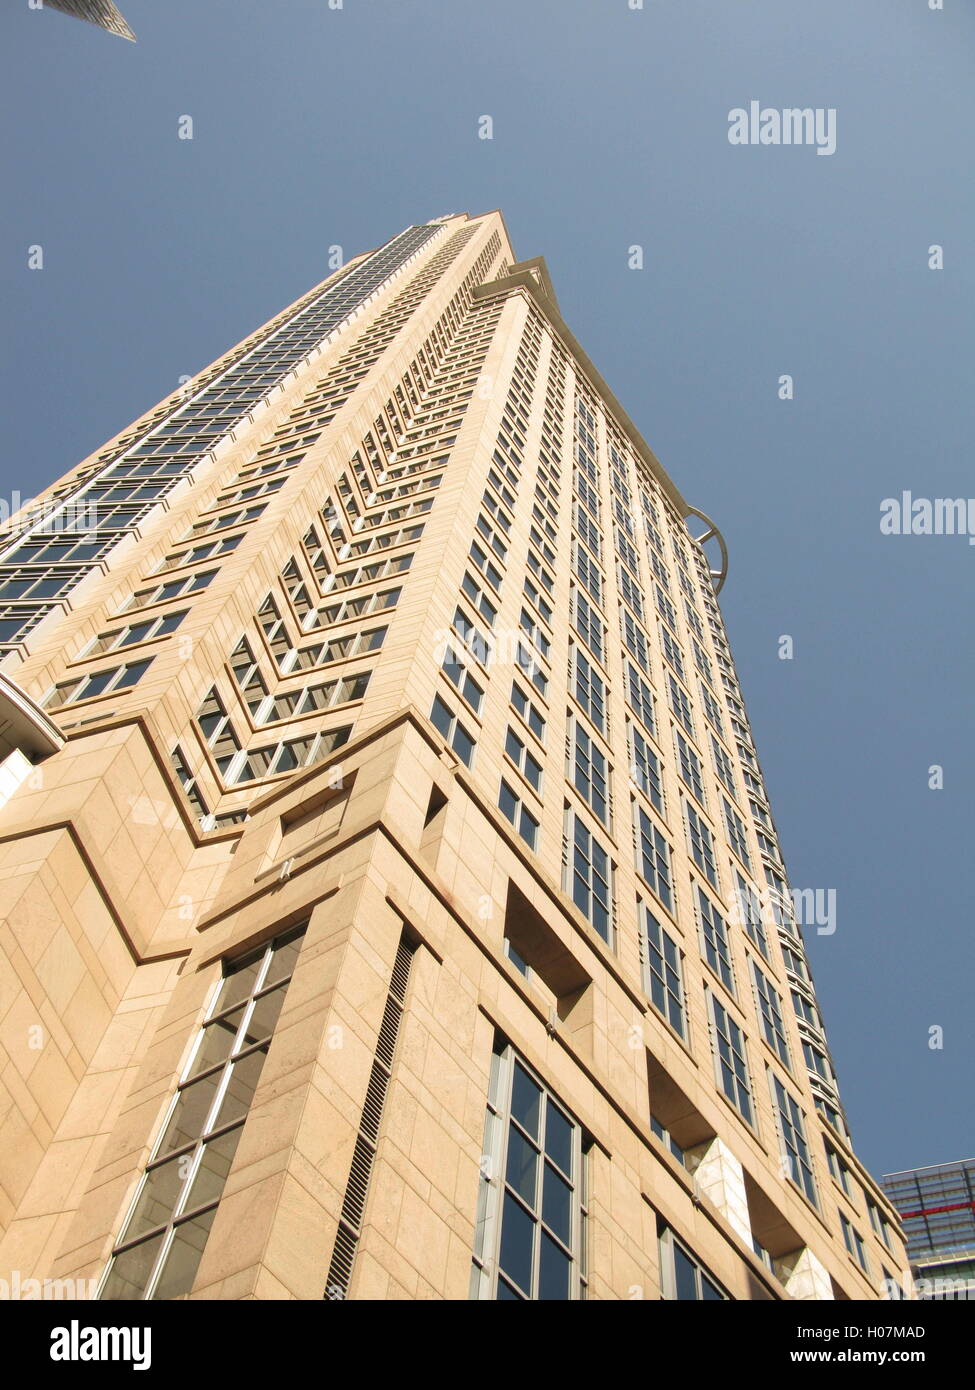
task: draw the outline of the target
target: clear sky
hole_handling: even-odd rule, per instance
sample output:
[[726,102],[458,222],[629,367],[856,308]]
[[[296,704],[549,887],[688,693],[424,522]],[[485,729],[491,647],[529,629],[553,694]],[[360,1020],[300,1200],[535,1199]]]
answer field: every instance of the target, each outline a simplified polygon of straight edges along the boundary
[[[973,495],[974,12],[969,0],[856,0],[648,0],[635,12],[626,0],[343,0],[120,0],[137,45],[23,0],[6,0],[0,13],[4,204],[0,264],[5,309],[3,496],[34,493],[326,274],[326,249],[337,242],[349,256],[379,244],[413,221],[502,207],[519,257],[545,255],[566,318],[688,500],[715,518],[730,545],[731,573],[721,599],[793,886],[836,889],[836,934],[806,937],[857,1150],[876,1173],[972,1155],[972,827],[973,819],[972,602],[975,549],[961,536],[881,536],[880,501],[906,489],[926,499]],[[836,108],[836,153],[820,157],[813,146],[732,146],[727,114],[755,100],[767,107]],[[27,270],[27,247],[43,245],[44,270]],[[494,140],[477,139],[479,116],[493,116]],[[644,270],[628,269],[628,247],[643,246]],[[781,375],[794,377],[795,399],[778,399]],[[778,659],[780,635],[794,639],[794,660]],[[193,117],[194,139],[177,139],[180,116]],[[944,269],[928,269],[932,244],[944,246]],[[930,766],[943,766],[944,789],[928,789]]]

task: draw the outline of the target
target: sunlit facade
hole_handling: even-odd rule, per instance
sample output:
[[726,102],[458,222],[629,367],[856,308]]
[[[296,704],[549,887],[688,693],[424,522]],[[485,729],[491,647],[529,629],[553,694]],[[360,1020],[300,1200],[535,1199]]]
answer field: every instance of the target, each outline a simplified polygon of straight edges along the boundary
[[5,1136],[0,1156],[0,1270],[93,1281],[107,1299],[878,1299],[907,1266],[893,1208],[852,1151],[794,906],[717,599],[727,561],[719,532],[683,499],[563,320],[543,261],[516,262],[500,212],[418,224],[349,263],[44,492],[0,534],[1,856]]

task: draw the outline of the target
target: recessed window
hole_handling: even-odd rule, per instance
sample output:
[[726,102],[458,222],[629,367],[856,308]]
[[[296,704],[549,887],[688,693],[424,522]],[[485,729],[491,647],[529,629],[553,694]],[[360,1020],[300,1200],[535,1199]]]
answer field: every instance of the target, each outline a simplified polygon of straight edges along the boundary
[[286,932],[261,952],[225,966],[224,977],[182,1077],[111,1260],[98,1298],[105,1300],[175,1299],[190,1291],[258,1083],[297,960],[304,931],[303,927]]
[[713,835],[710,828],[689,801],[685,801],[685,810],[691,856],[698,867],[712,886],[718,887],[718,877],[715,856]]
[[465,765],[470,768],[476,744],[474,738],[444,701],[438,696],[434,699],[430,715],[431,721]]
[[664,1226],[660,1229],[659,1242],[662,1295],[664,1299],[682,1301],[725,1301],[728,1296],[706,1268],[674,1234],[668,1227]]
[[701,805],[706,805],[700,758],[680,732],[675,729],[675,737],[681,778]]
[[728,926],[718,909],[702,890],[698,887],[698,900],[702,947],[702,952],[708,964],[729,991],[734,992],[734,982]]
[[497,617],[497,608],[488,597],[483,585],[479,584],[469,573],[465,573],[462,582],[461,587],[465,595],[475,609],[488,624],[492,628]]
[[140,661],[91,673],[58,685],[51,691],[43,702],[45,708],[53,710],[69,703],[73,703],[129,688],[138,682],[152,663],[152,657]]
[[746,869],[751,870],[750,858],[748,851],[746,831],[742,820],[725,799],[723,803],[725,820],[731,847]]
[[806,1138],[804,1116],[798,1103],[775,1074],[769,1071],[773,1108],[776,1115],[782,1149],[783,1163],[787,1174],[813,1205],[818,1205],[811,1159]]
[[683,986],[682,954],[675,940],[663,927],[646,905],[642,904],[640,910],[644,964],[645,989],[656,1009],[682,1038],[686,1038],[686,1021]]
[[94,639],[83,652],[83,656],[92,656],[168,635],[179,627],[186,616],[188,609],[176,612],[165,613],[138,623],[128,625],[100,635]]
[[572,689],[576,700],[597,729],[605,735],[606,731],[607,697],[607,689],[605,681],[580,647],[573,643],[570,650],[570,662],[573,681]]
[[868,1274],[869,1269],[866,1251],[862,1236],[852,1225],[844,1213],[839,1211],[840,1224],[845,1246],[850,1254],[855,1258],[863,1271]]
[[[829,1142],[824,1140],[824,1146],[828,1170],[833,1178],[840,1186],[846,1195],[852,1197],[851,1185],[849,1171],[846,1165]],[[868,1212],[871,1205],[868,1200]]]
[[656,730],[655,723],[654,698],[650,687],[632,664],[627,663],[627,697],[631,708],[650,734],[655,735]]
[[452,646],[447,645],[442,665],[443,671],[475,713],[479,713],[484,693],[483,689],[470,674],[467,663]]
[[512,686],[511,699],[511,704],[533,733],[540,741],[544,740],[546,721],[540,710],[530,699],[515,681]]
[[708,991],[712,1030],[712,1042],[718,1086],[749,1125],[753,1124],[753,1106],[744,1035],[738,1023],[720,1001]]
[[608,944],[612,944],[613,922],[611,868],[608,851],[575,811],[567,810],[564,855],[566,887],[576,905],[598,933]]
[[586,1154],[582,1131],[557,1098],[501,1039],[494,1051],[488,1100],[471,1285],[471,1298],[502,1301],[571,1300],[585,1298]]
[[532,850],[537,849],[539,822],[528,810],[522,799],[512,788],[506,780],[502,778],[500,785],[498,805],[501,811],[518,832],[521,837]]
[[630,769],[633,780],[648,798],[658,813],[663,813],[663,800],[661,767],[657,755],[636,725],[628,721],[628,730],[631,759]]
[[636,838],[636,868],[656,895],[668,910],[673,911],[673,900],[671,880],[671,851],[665,837],[642,808],[637,805],[635,826]]
[[505,753],[526,779],[536,793],[540,793],[542,784],[542,766],[516,732],[510,726],[507,730],[505,742]]
[[756,997],[763,1033],[766,1041],[787,1068],[791,1068],[790,1050],[783,1020],[781,996],[763,971],[752,960],[752,971]]
[[678,721],[690,736],[694,738],[694,731],[693,720],[689,698],[673,677],[668,675],[668,686],[670,697],[671,709]]
[[574,725],[570,737],[570,776],[573,785],[602,824],[609,825],[608,763],[605,756],[588,732],[578,720],[571,720],[570,727]]
[[595,658],[601,663],[604,659],[605,627],[597,611],[581,591],[576,588],[575,593],[574,618],[576,630]]

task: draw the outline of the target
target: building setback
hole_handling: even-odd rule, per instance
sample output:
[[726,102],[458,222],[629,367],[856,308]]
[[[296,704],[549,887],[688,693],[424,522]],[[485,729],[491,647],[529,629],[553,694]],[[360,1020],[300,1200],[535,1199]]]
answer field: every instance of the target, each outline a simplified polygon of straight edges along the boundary
[[0,553],[0,845],[2,902],[0,1276],[94,1280],[103,1299],[879,1298],[908,1268],[893,1207],[853,1154],[784,868],[719,608],[725,546],[712,525],[685,502],[562,320],[544,261],[515,262],[500,213],[416,225],[340,270],[51,487],[7,524]]

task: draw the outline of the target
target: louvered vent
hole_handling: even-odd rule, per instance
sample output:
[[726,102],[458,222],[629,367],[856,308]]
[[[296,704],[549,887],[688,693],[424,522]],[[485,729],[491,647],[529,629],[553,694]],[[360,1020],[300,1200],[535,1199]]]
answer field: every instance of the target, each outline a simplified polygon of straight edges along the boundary
[[401,937],[397,953],[378,1037],[344,1198],[324,1298],[340,1301],[347,1296],[364,1214],[378,1137],[405,1000],[415,947]]

